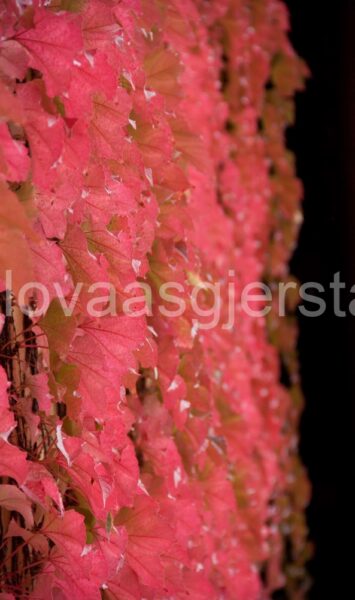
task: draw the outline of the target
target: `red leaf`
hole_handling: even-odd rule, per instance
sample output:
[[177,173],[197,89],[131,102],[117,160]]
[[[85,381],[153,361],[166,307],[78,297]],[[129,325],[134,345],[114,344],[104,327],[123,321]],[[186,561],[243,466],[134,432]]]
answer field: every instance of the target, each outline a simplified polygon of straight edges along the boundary
[[0,505],[9,511],[14,511],[18,512],[22,515],[25,520],[27,527],[32,528],[34,523],[33,518],[32,508],[31,504],[24,493],[18,488],[14,485],[2,484],[4,485],[0,485]]
[[76,225],[69,225],[67,231],[65,238],[60,245],[62,249],[75,283],[89,285],[98,282],[107,282],[107,275],[105,271],[101,266],[96,256],[89,252],[87,240],[82,230]]
[[155,589],[159,588],[162,584],[164,577],[162,564],[160,560],[161,555],[171,546],[173,541],[171,528],[157,515],[157,507],[152,499],[145,496],[138,496],[133,509],[122,509],[115,521],[117,524],[124,525],[128,533],[128,538],[127,559],[128,563],[137,575],[141,583]]
[[179,97],[182,93],[178,78],[182,70],[182,65],[177,55],[162,48],[158,48],[144,58],[144,68],[147,78],[147,84],[154,90],[169,97],[170,96]]
[[20,537],[27,543],[37,552],[41,553],[44,557],[48,552],[48,540],[42,534],[29,531],[19,526],[17,522],[12,519],[9,524],[7,532],[5,538],[14,537]]
[[56,114],[50,113],[44,110],[42,102],[46,99],[43,93],[43,87],[38,79],[24,84],[17,86],[17,94],[21,102],[25,112],[26,120],[26,131],[29,141],[32,159],[33,173],[33,182],[41,189],[48,190],[53,183],[56,177],[55,163],[60,157],[63,149],[64,139],[64,124],[62,118]]
[[0,154],[0,170],[1,168],[3,178],[9,181],[19,182],[25,180],[27,177],[30,166],[30,161],[27,152],[27,150],[22,142],[17,141],[12,138],[6,125],[0,123],[0,143],[1,147]]
[[12,79],[23,80],[26,74],[29,62],[29,57],[27,52],[16,40],[4,40],[0,46],[0,70],[8,77]]
[[59,300],[60,299],[53,299],[44,317],[39,321],[39,325],[46,335],[48,340],[49,348],[61,355],[67,354],[77,326],[76,320],[74,316],[67,316],[64,312]]
[[37,462],[29,461],[29,472],[25,484],[21,486],[29,498],[34,502],[41,505],[45,509],[52,508],[54,503],[54,506],[63,512],[63,501],[57,485],[53,477],[43,464]]
[[110,5],[101,0],[93,0],[86,4],[85,10],[83,16],[83,33],[86,49],[101,49],[110,50],[122,31],[122,27],[115,16],[113,12],[114,5]]
[[66,112],[66,117],[83,117],[90,119],[93,109],[93,96],[102,93],[109,100],[113,99],[118,83],[118,77],[116,72],[108,63],[106,56],[100,52],[90,54],[86,53],[74,62],[73,75],[69,90],[64,100],[64,104]]
[[86,532],[84,524],[84,517],[73,510],[67,510],[62,517],[56,516],[50,513],[46,514],[44,522],[40,532],[54,542],[59,550],[66,555],[72,560],[77,560],[80,556],[84,547],[86,538]]
[[137,575],[135,573],[126,563],[113,580],[108,582],[108,590],[104,594],[104,600],[137,600],[142,598],[142,594]]
[[0,117],[5,120],[11,120],[17,123],[23,123],[24,118],[24,114],[20,103],[16,96],[12,93],[8,87],[7,88],[1,80],[0,82]]
[[31,66],[43,73],[48,95],[52,97],[59,94],[68,88],[72,75],[72,63],[77,53],[82,47],[82,38],[80,28],[73,15],[62,13],[58,15],[44,9],[38,8],[34,10],[33,28],[23,29],[13,37],[26,48],[29,54],[29,61]]
[[107,226],[111,220],[113,215],[125,216],[138,210],[138,205],[133,193],[129,187],[111,176],[99,167],[91,168],[85,183],[85,190],[84,192],[87,209],[93,221],[101,224]]
[[0,181],[0,193],[1,197],[0,210],[0,228],[17,229],[28,235],[30,237],[37,239],[31,227],[31,223],[27,217],[23,204],[19,200],[17,196],[10,190],[4,182]]
[[26,454],[15,446],[0,439],[0,472],[1,476],[11,477],[16,480],[19,485],[23,484],[25,481],[29,471],[29,464],[26,459]]
[[93,144],[95,153],[100,161],[105,158],[118,159],[122,154],[122,149],[124,146],[125,133],[123,127],[127,125],[131,108],[131,100],[125,89],[118,88],[114,100],[107,100],[101,95],[97,95],[94,101],[94,115],[91,121],[90,134]]
[[87,332],[96,346],[100,348],[110,366],[115,367],[116,362],[118,367],[125,369],[135,364],[133,357],[133,352],[144,340],[146,323],[144,318],[139,318],[122,315],[114,317],[103,317],[96,319],[87,320],[80,327]]
[[31,223],[27,217],[23,204],[19,202],[17,195],[12,192],[3,181],[0,180],[0,194],[1,198],[0,207],[0,283],[5,282],[6,275],[5,272],[9,271],[11,281],[8,281],[8,287],[12,289],[15,294],[17,294],[22,285],[34,280],[31,257],[25,235],[33,240],[38,239],[31,227]]
[[172,152],[172,138],[171,131],[163,121],[158,126],[154,124],[154,126],[149,123],[137,123],[137,127],[136,130],[132,130],[132,134],[137,143],[142,155],[145,166],[151,168],[156,168],[161,167],[166,164],[170,157]]

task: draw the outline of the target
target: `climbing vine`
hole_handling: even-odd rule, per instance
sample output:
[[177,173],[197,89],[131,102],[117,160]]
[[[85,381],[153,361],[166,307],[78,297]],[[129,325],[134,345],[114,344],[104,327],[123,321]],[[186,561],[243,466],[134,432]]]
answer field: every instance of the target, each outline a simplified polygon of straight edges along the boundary
[[[216,599],[261,600],[282,587],[295,600],[306,597],[307,581],[304,566],[310,554],[303,512],[310,492],[297,450],[298,421],[302,405],[295,343],[297,332],[291,306],[286,317],[278,317],[276,295],[272,310],[264,317],[254,318],[241,310],[242,289],[261,280],[273,286],[289,279],[288,264],[300,229],[302,187],[295,175],[293,156],[285,148],[285,129],[294,122],[294,92],[302,89],[307,70],[288,42],[288,13],[280,0],[0,0],[0,281],[1,285],[0,412],[0,599],[67,600]],[[172,299],[160,290],[173,282],[185,306],[182,314],[166,316]],[[220,286],[220,317],[212,328],[205,325],[215,305],[214,285]],[[197,324],[192,293],[197,285],[201,320]]]

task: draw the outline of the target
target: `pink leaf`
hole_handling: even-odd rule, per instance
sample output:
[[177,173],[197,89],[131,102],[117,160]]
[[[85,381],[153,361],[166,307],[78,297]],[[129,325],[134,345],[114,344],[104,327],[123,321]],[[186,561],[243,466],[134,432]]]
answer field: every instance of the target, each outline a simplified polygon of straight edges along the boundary
[[43,109],[42,101],[46,101],[43,89],[43,84],[39,79],[17,86],[17,95],[21,102],[25,112],[26,120],[26,133],[28,137],[32,159],[33,171],[33,182],[41,189],[48,190],[53,183],[56,177],[55,165],[62,152],[64,141],[64,124],[62,118],[55,114],[53,106],[53,114]]
[[82,38],[79,26],[76,22],[76,18],[69,14],[62,13],[58,15],[44,9],[36,8],[34,15],[34,27],[22,30],[14,36],[17,41],[26,48],[29,54],[29,61],[31,66],[43,73],[48,94],[52,97],[59,94],[68,88],[72,74],[72,63],[77,53],[82,48]]
[[72,560],[77,560],[80,556],[85,544],[86,534],[84,523],[84,517],[72,509],[65,512],[63,517],[56,516],[50,513],[46,514],[44,522],[40,532],[53,541],[61,552],[68,555]]
[[117,524],[124,525],[128,533],[128,538],[127,559],[128,563],[135,572],[142,583],[155,589],[160,587],[163,578],[163,569],[160,558],[163,552],[167,551],[172,544],[172,532],[168,524],[163,521],[157,514],[157,508],[154,501],[146,496],[137,496],[134,508],[121,510],[116,520]]
[[0,475],[13,478],[20,485],[25,481],[29,471],[29,464],[26,459],[26,453],[20,450],[19,448],[0,439]]
[[3,178],[9,181],[18,182],[25,180],[27,177],[30,166],[30,161],[28,155],[27,150],[22,142],[14,140],[11,136],[7,127],[5,124],[0,124],[0,144],[1,148],[0,153],[0,168],[2,171]]
[[97,52],[95,53],[86,53],[75,61],[72,80],[67,94],[68,98],[64,98],[64,103],[66,111],[66,117],[81,117],[84,115],[86,119],[90,118],[93,108],[93,97],[99,93],[103,93],[108,100],[112,99],[115,93],[118,83],[118,77],[116,72],[108,63],[106,56],[103,53]]
[[21,537],[26,543],[30,544],[35,551],[39,552],[43,555],[47,555],[48,551],[48,540],[42,534],[38,533],[34,533],[22,528],[13,518],[9,524],[7,532],[5,537]]
[[34,523],[33,519],[32,506],[25,494],[18,488],[14,485],[1,484],[0,487],[0,505],[9,511],[15,511],[20,513],[24,518],[28,528],[32,528]]

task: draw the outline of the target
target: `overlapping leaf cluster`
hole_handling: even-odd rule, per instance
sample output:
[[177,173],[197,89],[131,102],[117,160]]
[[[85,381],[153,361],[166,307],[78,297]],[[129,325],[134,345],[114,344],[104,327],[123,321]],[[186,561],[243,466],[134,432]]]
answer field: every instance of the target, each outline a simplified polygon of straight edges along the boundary
[[[287,264],[299,230],[301,187],[294,174],[293,158],[285,149],[284,132],[293,119],[293,93],[301,88],[306,69],[289,45],[287,13],[280,0],[52,0],[48,1],[2,0],[0,51],[0,264],[2,281],[0,495],[2,543],[0,549],[0,599],[24,598],[65,600],[216,599],[260,600],[285,585],[292,599],[304,597],[305,528],[303,513],[309,490],[297,454],[297,427],[301,405],[295,349],[295,327],[292,315],[280,320],[275,309],[266,319],[253,318],[241,310],[241,290],[250,282],[261,280],[275,283],[288,277]],[[221,318],[212,330],[197,326],[189,298],[193,287],[200,286],[199,303],[209,310],[214,300],[209,284],[221,284]],[[92,317],[90,289],[98,282],[114,285],[117,316],[108,307],[104,317]],[[181,317],[169,318],[159,309],[161,285],[176,282],[187,308]],[[41,319],[35,313],[43,298],[28,285],[25,301],[32,310],[27,317],[19,308],[18,292],[29,281],[42,283],[50,291],[50,305]],[[153,291],[152,314],[131,317],[122,310],[125,300],[142,309],[142,298],[132,284],[147,282]],[[234,287],[236,327],[223,327],[230,317],[228,293]],[[12,270],[12,309],[7,311],[5,270]],[[94,307],[106,308],[102,289]]]

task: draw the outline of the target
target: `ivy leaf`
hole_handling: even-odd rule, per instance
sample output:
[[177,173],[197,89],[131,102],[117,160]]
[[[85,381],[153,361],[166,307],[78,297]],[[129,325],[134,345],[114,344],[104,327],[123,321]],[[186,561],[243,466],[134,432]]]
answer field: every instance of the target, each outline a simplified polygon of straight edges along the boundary
[[1,198],[0,207],[0,280],[2,285],[6,278],[6,270],[11,280],[7,282],[8,286],[16,295],[22,286],[34,280],[32,257],[26,237],[32,241],[38,241],[38,236],[31,227],[31,223],[27,216],[24,208],[24,204],[19,201],[18,196],[11,191],[4,182],[0,180],[0,194]]
[[45,515],[45,519],[41,529],[41,533],[55,543],[58,549],[72,559],[77,560],[81,553],[85,544],[86,536],[86,532],[84,524],[84,517],[73,510],[67,510],[62,517],[49,513]]
[[3,40],[0,49],[0,71],[7,77],[12,79],[23,80],[26,74],[27,68],[28,70],[29,59],[27,51],[14,39]]
[[52,589],[58,597],[67,600],[74,598],[78,600],[101,600],[100,586],[101,582],[94,576],[94,570],[85,569],[85,559],[69,551],[64,551],[55,546],[50,553],[47,570],[45,568],[43,578],[40,574],[37,580],[38,584],[34,592],[34,598],[48,598],[48,589]]
[[155,169],[163,167],[171,156],[172,150],[172,137],[171,132],[163,120],[159,127],[146,122],[139,122],[137,119],[137,126],[136,130],[131,130],[132,136],[136,140],[143,157],[144,163],[146,167]]
[[82,230],[76,225],[69,225],[64,239],[60,244],[67,262],[74,281],[75,283],[88,285],[98,282],[107,282],[107,275],[105,271],[101,266],[96,256],[89,252],[87,240]]
[[147,80],[147,85],[154,90],[164,95],[178,97],[182,95],[181,86],[179,83],[179,76],[182,70],[182,65],[177,55],[163,48],[158,48],[145,57],[144,62],[144,68]]
[[16,480],[19,485],[23,484],[25,481],[29,471],[29,464],[26,459],[26,453],[15,446],[0,439],[0,475],[3,476],[10,477]]
[[64,355],[68,352],[70,344],[72,340],[77,326],[75,317],[65,315],[63,308],[58,298],[54,298],[51,303],[44,317],[39,321],[39,325],[46,335],[50,350],[54,350],[60,355]]
[[131,100],[127,92],[119,87],[113,100],[108,100],[101,94],[97,94],[94,100],[94,113],[90,125],[90,134],[93,144],[95,153],[100,161],[105,158],[118,160],[121,155],[124,144],[125,133],[123,129],[128,123],[132,105]]
[[109,362],[117,361],[121,363],[125,361],[130,365],[131,361],[129,357],[131,353],[143,343],[145,336],[145,328],[146,326],[144,318],[132,317],[123,315],[119,315],[114,317],[104,317],[88,320],[81,324],[81,328],[85,330],[92,338],[95,344],[102,348],[103,353],[106,355]]
[[71,15],[63,13],[59,15],[41,8],[36,8],[34,12],[33,27],[25,28],[14,36],[14,39],[28,51],[30,65],[43,73],[47,91],[49,96],[53,97],[68,89],[72,74],[72,63],[77,53],[82,47],[82,37],[79,25],[76,18]]
[[108,100],[112,100],[115,94],[118,83],[117,73],[108,62],[105,54],[99,52],[91,53],[87,53],[74,62],[73,75],[67,97],[64,97],[64,104],[66,117],[78,118],[84,115],[86,119],[90,119],[93,109],[93,97],[100,93],[104,95]]
[[[44,92],[42,81],[37,79],[17,86],[17,95],[23,107],[25,113],[26,121],[25,129],[29,142],[32,159],[33,179],[34,184],[43,190],[49,190],[56,177],[55,167],[63,149],[64,141],[64,123],[61,117],[55,112],[55,107],[51,105]],[[52,112],[49,112],[43,107],[46,102]]]
[[93,50],[100,49],[107,51],[111,50],[120,32],[122,33],[122,26],[115,17],[113,11],[114,5],[109,5],[101,0],[91,0],[87,5],[83,18],[83,27],[82,27],[85,44],[85,48]]
[[172,119],[170,123],[172,129],[177,150],[180,152],[185,162],[194,166],[200,171],[204,172],[208,168],[209,160],[210,160],[207,152],[206,145],[201,137],[197,133],[190,129],[183,119],[179,118],[180,119]]
[[33,265],[29,248],[22,232],[16,229],[5,229],[0,226],[0,285],[3,285],[2,289],[5,289],[5,272],[9,270],[12,274],[12,290],[16,296],[21,287],[29,282],[34,280],[33,273]]
[[142,596],[141,589],[138,578],[134,571],[125,563],[115,578],[108,582],[108,589],[103,592],[103,600],[136,600]]
[[22,124],[24,120],[24,113],[20,103],[18,99],[2,81],[0,81],[0,117],[5,120],[11,120],[17,123]]
[[27,217],[23,204],[19,200],[16,194],[11,191],[4,182],[0,181],[0,193],[1,197],[0,210],[0,227],[3,228],[7,227],[9,229],[18,229],[30,237],[37,239],[31,227],[30,221]]
[[115,520],[115,524],[124,525],[128,534],[127,562],[137,575],[141,583],[156,589],[161,585],[163,578],[163,568],[161,560],[161,555],[172,545],[171,531],[169,525],[159,517],[153,500],[146,496],[137,496],[134,508],[123,508]]
[[25,529],[18,524],[14,519],[11,519],[8,528],[5,538],[14,537],[20,537],[28,544],[37,552],[39,552],[42,556],[46,556],[48,553],[48,541],[45,536],[39,533],[34,533]]
[[1,169],[0,176],[9,181],[18,182],[25,180],[27,177],[30,166],[30,160],[28,156],[27,151],[23,143],[12,138],[6,125],[0,123],[0,171]]
[[9,511],[15,511],[21,514],[25,521],[28,528],[32,528],[34,523],[31,503],[29,501],[25,494],[17,487],[14,485],[1,484],[0,487],[0,506],[1,506]]
[[137,202],[131,189],[126,185],[106,173],[102,167],[97,166],[92,168],[85,182],[85,202],[87,209],[93,221],[101,224],[107,226],[114,215],[125,216],[138,210]]

